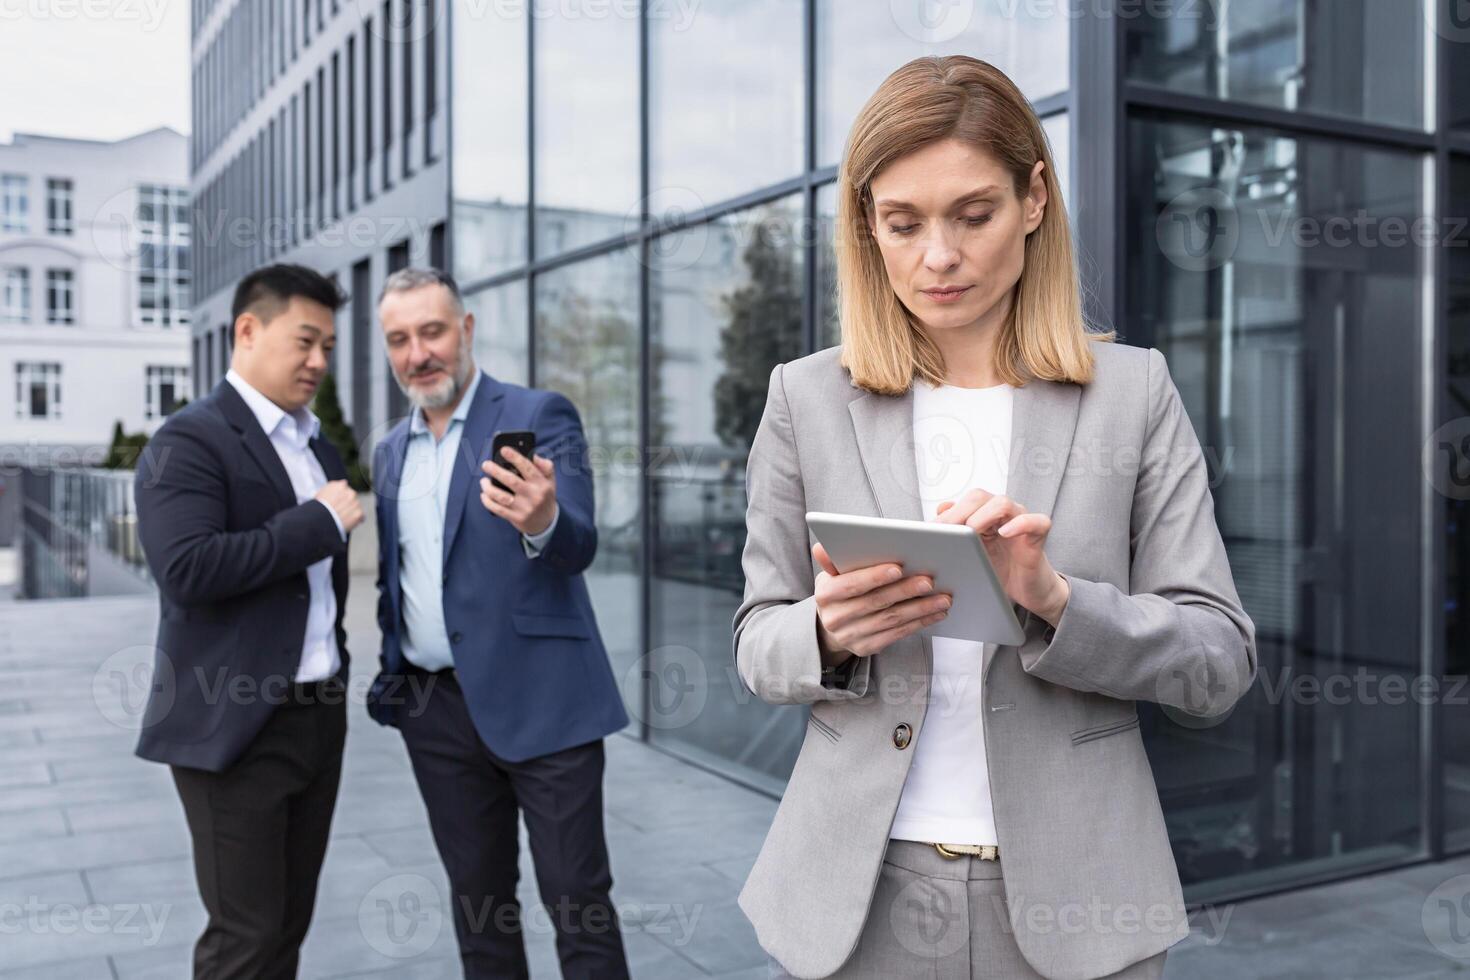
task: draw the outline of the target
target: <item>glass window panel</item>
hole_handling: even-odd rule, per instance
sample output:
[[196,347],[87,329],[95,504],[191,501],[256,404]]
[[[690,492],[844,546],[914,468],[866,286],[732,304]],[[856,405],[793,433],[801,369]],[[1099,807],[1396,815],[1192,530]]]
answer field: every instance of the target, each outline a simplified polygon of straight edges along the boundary
[[[651,271],[652,411],[649,464],[653,562],[649,710],[652,738],[774,787],[790,773],[806,722],[802,713],[767,705],[744,689],[731,659],[731,624],[745,588],[741,563],[745,534],[745,459],[763,409],[771,368],[801,355],[802,252],[796,232],[802,215],[795,197],[673,234],[659,244]],[[698,710],[677,695],[689,685],[700,692]]]
[[477,292],[465,298],[467,312],[473,314],[475,320],[474,351],[477,365],[497,379],[521,385],[529,384],[527,308],[527,284],[523,278]]
[[677,5],[649,10],[650,68],[650,208],[656,215],[691,211],[799,175],[803,167],[802,3],[798,0],[749,0],[736,4],[704,4],[686,19]]
[[528,154],[527,149],[527,59],[528,37],[524,4],[459,2],[453,9],[453,164],[453,260],[455,277],[467,284],[524,264],[527,257]]
[[1064,112],[1046,117],[1041,120],[1043,128],[1050,146],[1057,179],[1061,187],[1064,202],[1070,217],[1075,217],[1075,206],[1070,193],[1071,150],[1069,116]]
[[818,238],[816,251],[817,313],[817,349],[824,349],[841,343],[840,326],[837,303],[837,277],[835,247],[835,230],[837,199],[836,183],[830,183],[818,188],[816,196],[816,209]]
[[642,717],[642,674],[636,669],[642,649],[641,620],[641,465],[639,411],[642,388],[639,335],[639,268],[634,251],[625,249],[539,275],[536,280],[536,383],[541,388],[558,391],[570,398],[580,414],[588,445],[587,466],[594,480],[598,545],[597,556],[585,575],[601,634],[633,718]]
[[639,185],[639,18],[622,16],[618,5],[603,9],[602,17],[566,4],[546,8],[535,24],[536,251],[540,255],[552,255],[616,236],[637,228]]
[[[1383,123],[1417,127],[1424,124],[1424,41],[1427,26],[1417,10],[1425,0],[1402,4],[1372,0],[1232,0],[1229,4],[1184,0],[1141,6],[1139,15],[1126,19],[1128,77],[1177,91],[1287,109],[1333,114]],[[1148,15],[1149,5],[1160,13]]]
[[1129,127],[1128,281],[1123,321],[1164,353],[1211,470],[1215,511],[1242,599],[1257,628],[1259,681],[1223,723],[1206,728],[1183,727],[1150,705],[1141,705],[1146,737],[1182,878],[1198,899],[1418,852],[1422,706],[1391,691],[1419,675],[1420,485],[1403,475],[1416,472],[1423,438],[1414,378],[1418,376],[1426,251],[1408,231],[1423,212],[1423,168],[1420,156],[1271,133],[1136,118]]
[[934,3],[930,0],[895,0],[891,2],[855,3],[850,0],[817,0],[817,126],[819,165],[838,164],[852,121],[879,85],[892,72],[916,57],[965,54],[987,61],[1006,72],[1026,96],[1034,101],[1068,88],[1070,22],[1065,5],[986,0],[975,3]]
[[[1465,439],[1470,436],[1470,310],[1470,229],[1453,225],[1445,229],[1450,238],[1445,249],[1448,277],[1447,358],[1443,417],[1428,449],[1436,466],[1436,487],[1444,494],[1446,510],[1444,537],[1446,693],[1470,678],[1470,539],[1470,460],[1465,457]],[[1444,821],[1448,850],[1470,849],[1470,736],[1470,720],[1463,708],[1442,707],[1445,731],[1441,743],[1444,753]],[[1447,214],[1454,216],[1470,215],[1470,158],[1456,157],[1451,164]]]

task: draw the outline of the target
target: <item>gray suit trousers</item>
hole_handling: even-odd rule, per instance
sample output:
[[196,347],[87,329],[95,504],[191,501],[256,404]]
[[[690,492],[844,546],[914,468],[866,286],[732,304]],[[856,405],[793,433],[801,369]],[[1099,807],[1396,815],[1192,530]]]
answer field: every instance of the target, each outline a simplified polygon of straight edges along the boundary
[[[1075,909],[1048,910],[1047,916],[1017,914],[1007,906],[1001,861],[975,857],[945,858],[929,844],[892,839],[885,854],[872,904],[854,955],[832,976],[832,980],[891,980],[895,978],[932,978],[936,980],[1042,980],[1024,958],[1013,935],[1016,930],[1147,929],[1147,922],[1100,906],[1078,903]],[[1163,975],[1166,952],[1161,952],[1107,975],[1105,980],[1159,980]],[[770,961],[770,977],[791,980],[774,959]]]

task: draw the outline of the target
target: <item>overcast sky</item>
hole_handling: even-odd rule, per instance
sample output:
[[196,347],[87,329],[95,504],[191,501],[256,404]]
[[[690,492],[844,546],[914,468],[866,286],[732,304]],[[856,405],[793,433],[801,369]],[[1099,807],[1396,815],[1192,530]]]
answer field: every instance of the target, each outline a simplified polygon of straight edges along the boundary
[[109,140],[165,125],[187,134],[189,127],[189,0],[0,0],[0,133],[0,142],[8,142],[16,131]]

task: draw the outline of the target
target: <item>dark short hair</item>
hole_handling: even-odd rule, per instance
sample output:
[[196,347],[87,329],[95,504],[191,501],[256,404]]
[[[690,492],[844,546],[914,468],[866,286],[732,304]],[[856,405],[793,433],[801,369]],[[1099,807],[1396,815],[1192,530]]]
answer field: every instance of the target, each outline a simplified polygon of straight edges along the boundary
[[239,282],[232,302],[232,322],[245,312],[253,311],[266,323],[281,313],[292,298],[299,297],[315,302],[334,312],[340,309],[346,302],[346,297],[332,281],[315,270],[296,264],[272,264],[252,271]]

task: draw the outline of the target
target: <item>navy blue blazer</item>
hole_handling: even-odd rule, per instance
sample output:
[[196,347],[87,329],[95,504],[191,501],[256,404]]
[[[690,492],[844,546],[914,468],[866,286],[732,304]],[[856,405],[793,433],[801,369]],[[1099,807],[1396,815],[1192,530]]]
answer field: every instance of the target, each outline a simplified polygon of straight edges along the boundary
[[[464,423],[458,456],[453,465],[443,536],[443,611],[459,680],[476,730],[488,749],[506,761],[522,761],[599,739],[626,726],[628,719],[598,630],[583,572],[592,562],[597,548],[593,481],[580,417],[570,400],[561,394],[503,383],[483,373]],[[397,494],[406,455],[409,423],[405,418],[377,445],[373,465],[379,542],[378,617],[382,637],[381,670],[368,695],[368,713],[382,724],[396,724],[398,712],[416,709],[416,692],[404,682]],[[528,559],[515,526],[485,509],[478,496],[482,462],[489,459],[495,431],[528,429],[536,433],[536,454],[554,461],[559,512],[555,530],[539,557]]]
[[[345,682],[349,660],[343,622],[348,584],[347,547],[328,508],[313,500],[298,504],[284,464],[249,407],[230,383],[222,380],[210,394],[173,414],[148,443],[137,464],[134,487],[141,544],[159,592],[160,612],[153,681],[135,753],[148,760],[214,771],[227,770],[264,727],[299,667],[310,599],[307,567],[330,556],[337,611],[335,629],[342,665],[337,678]],[[309,443],[328,480],[346,479],[345,467],[332,444],[320,436]]]

